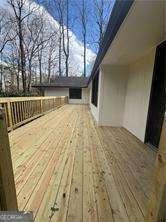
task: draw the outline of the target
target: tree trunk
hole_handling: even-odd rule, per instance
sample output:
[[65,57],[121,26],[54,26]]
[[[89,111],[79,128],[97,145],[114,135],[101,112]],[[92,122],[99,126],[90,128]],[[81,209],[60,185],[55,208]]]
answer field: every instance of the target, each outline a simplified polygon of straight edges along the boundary
[[84,77],[86,77],[86,35],[84,35]]
[[3,73],[3,69],[1,64],[0,77],[0,92],[2,92],[2,83]]
[[62,35],[61,31],[62,27],[60,27],[60,32],[59,45],[59,76],[63,75],[62,74],[62,71],[61,66],[62,64],[61,65],[62,62],[61,58],[62,60]]
[[29,74],[28,78],[27,91],[30,92],[31,85],[32,75],[32,63],[31,65],[32,62],[30,58],[29,63]]
[[87,26],[86,21],[86,13],[85,0],[83,0],[83,4],[82,19],[83,31],[83,35],[84,49],[84,78],[86,75],[86,30],[87,32],[86,28],[87,30],[86,24]]
[[42,48],[41,50],[38,54],[39,70],[39,76],[40,80],[39,78],[40,85],[42,82]]
[[69,2],[70,1],[66,0],[67,6],[67,44],[66,59],[66,63],[65,61],[66,65],[66,76],[69,76]]
[[23,93],[26,93],[26,63],[25,54],[23,42],[23,38],[22,27],[21,21],[20,20],[18,25],[19,27],[19,37],[20,53],[21,69],[22,81]]
[[[49,58],[48,63],[48,79],[47,77],[48,83],[50,83],[51,71],[51,58]],[[50,54],[50,56],[51,56],[51,55]]]
[[17,78],[17,92],[21,91],[20,90],[19,81],[19,71],[17,74],[16,80]]
[[66,75],[68,78],[69,74],[69,69],[68,64],[69,56],[67,54],[65,62],[66,71]]
[[40,81],[40,85],[42,82],[42,68],[41,59],[39,59],[39,69]]
[[19,78],[20,72],[19,74],[20,70],[20,65],[18,61],[17,68],[17,74],[16,78],[17,82],[17,92],[21,91],[20,90],[20,82]]

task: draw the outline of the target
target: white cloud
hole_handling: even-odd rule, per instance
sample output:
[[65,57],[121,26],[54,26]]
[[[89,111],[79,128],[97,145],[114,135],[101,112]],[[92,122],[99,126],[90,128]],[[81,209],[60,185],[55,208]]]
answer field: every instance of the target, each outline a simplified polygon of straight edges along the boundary
[[[69,32],[70,40],[70,55],[69,59],[70,67],[71,67],[73,71],[71,71],[77,75],[81,75],[83,72],[84,65],[83,62],[84,47],[82,42],[78,39],[74,33],[70,30]],[[59,25],[59,23],[55,20],[53,18],[41,5],[39,10],[44,11],[45,16],[48,21],[57,29],[58,29]],[[90,67],[93,62],[94,62],[96,55],[91,49],[87,48],[87,56],[86,54],[87,67],[89,67]],[[90,73],[87,73],[88,76]],[[87,68],[87,72],[88,72],[88,68]]]
[[[69,59],[70,67],[72,71],[72,73],[74,73],[77,75],[81,75],[83,72],[83,66],[84,68],[83,61],[83,53],[84,49],[83,44],[70,29],[69,33],[70,39],[70,55]],[[32,8],[34,5],[38,7],[37,12],[38,13],[44,12],[44,16],[48,22],[50,22],[52,26],[56,29],[58,29],[59,25],[59,23],[55,20],[53,18],[42,6],[38,6],[34,1]],[[91,49],[87,48],[87,54],[86,58],[87,62],[87,67],[90,67],[92,63],[93,63],[96,56],[96,55]],[[3,8],[7,7],[6,0],[0,0],[0,7],[4,7]],[[33,2],[29,0],[27,0],[27,6],[28,8],[29,2]],[[90,74],[89,72],[88,74]]]

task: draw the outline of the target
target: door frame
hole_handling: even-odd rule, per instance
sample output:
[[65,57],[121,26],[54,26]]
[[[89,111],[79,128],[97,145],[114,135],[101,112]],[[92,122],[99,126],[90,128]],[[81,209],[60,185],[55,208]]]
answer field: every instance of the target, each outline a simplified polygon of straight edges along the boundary
[[[160,139],[160,136],[158,139],[158,145],[155,147],[147,142],[149,142],[149,131],[150,123],[151,113],[151,109],[153,109],[153,98],[155,87],[155,79],[157,74],[158,64],[158,54],[159,50],[160,50],[165,47],[166,47],[166,41],[165,41],[163,42],[157,46],[155,56],[154,66],[153,73],[152,81],[151,86],[150,98],[149,101],[148,112],[146,125],[145,136],[144,142],[149,144],[150,146],[154,148],[158,148],[159,143]],[[163,111],[160,124],[160,135],[161,137],[162,126],[164,119],[165,115],[165,111]],[[165,67],[164,74],[165,74],[165,78],[164,80],[166,86],[166,66]],[[165,102],[166,100],[166,87],[165,88]]]

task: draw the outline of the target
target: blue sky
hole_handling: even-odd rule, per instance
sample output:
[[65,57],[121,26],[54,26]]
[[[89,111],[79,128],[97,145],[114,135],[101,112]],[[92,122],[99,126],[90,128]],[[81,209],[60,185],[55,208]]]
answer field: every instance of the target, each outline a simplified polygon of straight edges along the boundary
[[[83,71],[83,41],[81,31],[81,26],[78,18],[79,16],[79,10],[77,5],[75,4],[81,5],[82,1],[83,0],[67,0],[71,3],[69,5],[70,29],[72,36],[70,39],[71,48],[70,51],[71,66],[74,67],[75,72],[78,73],[76,72],[82,73]],[[85,2],[87,6],[88,15],[87,36],[87,75],[90,75],[91,70],[97,54],[97,44],[95,45],[94,43],[98,37],[98,31],[95,29],[97,28],[95,20],[93,16],[94,4],[94,0],[85,0]],[[53,4],[53,2],[58,0],[32,0],[30,1],[35,1],[40,3],[55,20],[58,21],[57,12],[57,10]],[[105,7],[105,14],[107,14],[107,20],[108,20],[115,1],[116,0],[103,0],[105,1],[105,5],[106,7],[107,3],[111,3],[109,9]],[[0,7],[4,7],[3,8],[7,7],[6,0],[0,0]]]
[[[98,37],[97,25],[96,24],[94,20],[93,13],[94,8],[94,4],[93,0],[85,0],[85,3],[87,7],[88,16],[87,31],[87,38],[88,48],[90,48],[93,52],[97,53],[97,50],[95,42]],[[70,28],[73,33],[74,31],[74,33],[79,40],[82,41],[81,26],[79,20],[79,13],[78,6],[76,5],[80,5],[82,4],[82,0],[69,0],[69,12]],[[57,20],[58,20],[56,9],[54,5],[54,0],[35,0],[39,3],[44,6],[51,15]],[[109,13],[110,14],[111,11],[113,7],[115,0],[104,0],[106,5],[111,2],[109,10],[108,8],[105,8],[105,12],[104,10],[105,15]],[[109,15],[108,16],[108,20],[109,19]]]
[[[87,35],[87,40],[88,48],[92,50],[93,52],[97,53],[97,45],[94,43],[98,37],[98,33],[96,24],[94,20],[93,14],[94,6],[94,0],[85,0],[85,3],[87,7],[88,15]],[[75,34],[78,39],[79,40],[83,42],[81,31],[81,26],[78,17],[79,17],[79,13],[78,6],[76,5],[80,5],[82,4],[82,0],[69,0],[69,13],[70,27],[71,31]],[[57,0],[33,0],[44,6],[47,11],[58,21],[56,9],[54,5],[54,2]],[[108,8],[106,7],[104,12],[106,16],[106,14],[108,14],[107,18],[109,19],[109,16],[113,7],[115,0],[104,0],[106,6],[109,2],[110,4],[110,8]],[[0,0],[0,6],[4,6],[6,4],[6,0]]]

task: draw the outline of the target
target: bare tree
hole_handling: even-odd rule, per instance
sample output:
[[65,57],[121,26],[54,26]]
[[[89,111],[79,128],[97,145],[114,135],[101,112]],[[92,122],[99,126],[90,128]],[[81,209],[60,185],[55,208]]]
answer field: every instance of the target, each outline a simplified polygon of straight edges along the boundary
[[30,91],[31,84],[32,80],[32,74],[33,64],[33,60],[35,63],[35,58],[37,57],[38,53],[41,49],[42,46],[44,48],[47,43],[49,40],[50,36],[43,38],[44,24],[44,20],[42,15],[33,15],[35,16],[31,16],[31,17],[27,22],[27,34],[25,38],[26,54],[28,66],[28,77],[27,86],[27,90]]
[[[63,66],[65,66],[65,74],[67,77],[69,74],[69,52],[70,48],[69,46],[70,42],[69,31],[69,0],[54,0],[54,4],[57,11],[57,13],[59,24],[59,75],[61,76],[63,73]],[[65,62],[65,65],[64,64]]]
[[[4,43],[0,48],[4,53],[3,59],[8,63],[8,68],[10,66],[9,75],[5,76],[5,82],[10,82],[13,88],[16,86],[17,91],[21,90],[25,93],[30,91],[31,86],[32,82],[37,81],[38,77],[41,83],[46,80],[50,80],[53,74],[56,75],[57,73],[57,64],[60,60],[61,65],[60,66],[61,71],[58,73],[63,74],[65,65],[64,54],[63,50],[65,49],[68,55],[70,50],[67,47],[67,45],[63,46],[67,42],[66,38],[69,34],[64,23],[64,12],[62,12],[62,16],[60,28],[60,32],[58,34],[58,27],[53,23],[45,17],[45,10],[40,11],[34,10],[38,8],[35,4],[30,7],[26,0],[8,0],[9,11],[9,17],[5,14],[1,15],[1,10],[0,13],[0,31],[0,38],[5,40],[0,43],[0,44]],[[4,29],[1,29],[2,25],[1,24],[8,24],[6,30],[10,27],[10,32],[6,33]],[[61,45],[60,50],[61,55],[59,60],[58,45],[60,35],[61,41]],[[7,43],[9,47],[5,47]],[[5,22],[9,20],[9,23]],[[66,65],[68,62],[66,59]],[[14,36],[14,38],[10,37]]]
[[[96,24],[97,28],[98,38],[97,40],[96,37],[97,36],[94,37],[96,44],[97,42],[98,48],[100,48],[102,43],[104,34],[108,20],[111,6],[112,5],[112,1],[110,0],[94,0],[94,20]],[[95,34],[96,36],[96,32]]]
[[62,74],[62,27],[60,24],[59,31],[59,42],[58,40],[59,44],[59,76],[63,75]]
[[27,0],[8,0],[8,3],[11,8],[13,12],[13,16],[12,19],[14,24],[12,25],[16,25],[16,29],[19,42],[20,58],[20,67],[21,71],[22,79],[23,92],[26,93],[27,89],[27,87],[26,64],[25,48],[24,41],[24,20],[31,14],[33,10],[29,8],[31,10],[25,10]]
[[[9,42],[9,45],[7,55],[5,55],[5,62],[9,65],[11,74],[12,75],[14,76],[14,85],[16,85],[16,89],[18,93],[20,90],[20,59],[18,42],[13,39],[13,40]],[[16,78],[16,82],[15,80]]]
[[8,12],[4,9],[0,9],[0,54],[2,53],[6,45],[15,38],[15,35],[11,35],[13,34],[11,31],[12,26],[11,21],[10,21]]
[[[5,48],[5,47],[13,37],[12,37],[11,33],[10,29],[11,31],[11,23],[10,23],[8,14],[6,10],[4,9],[0,9],[0,50],[1,62],[2,63],[3,60],[3,52]],[[4,64],[1,64],[0,68],[0,91],[2,86],[3,72],[3,65]]]
[[54,36],[53,34],[49,40],[49,42],[47,48],[47,55],[48,53],[47,60],[47,65],[48,63],[47,70],[48,70],[47,75],[47,82],[51,83],[50,82],[50,80],[52,75],[51,75],[54,71],[52,70],[56,67],[54,66],[57,65],[57,60],[59,59],[59,55],[57,53],[57,47],[56,45],[57,41],[57,37],[58,37],[56,32],[55,31]]
[[40,34],[40,38],[43,43],[43,45],[42,43],[39,47],[39,49],[37,53],[38,66],[39,74],[39,82],[42,83],[43,77],[43,71],[42,67],[43,63],[43,58],[44,50],[47,44],[47,43],[46,41],[44,45],[45,33],[46,33],[45,29],[42,29],[41,33]]
[[59,30],[58,28],[59,36],[58,42],[59,50],[58,48],[59,56],[59,62],[58,66],[59,70],[59,76],[63,75],[62,74],[62,64],[63,48],[63,35],[64,27],[63,29],[64,16],[63,18],[64,12],[63,13],[64,8],[64,4],[63,0],[54,0],[54,5],[57,11],[57,13],[59,24]]
[[43,50],[44,48],[42,44],[39,51],[38,52],[38,56],[37,54],[38,59],[39,69],[40,83],[41,85],[42,81],[42,62],[43,54]]
[[82,0],[82,4],[80,6],[80,4],[78,5],[77,3],[77,5],[79,12],[79,21],[81,25],[82,29],[82,34],[83,40],[84,50],[83,54],[84,68],[83,75],[86,76],[86,67],[87,63],[86,62],[87,46],[87,31],[88,15],[87,6],[85,0]]
[[[63,20],[62,28],[63,42],[63,51],[65,55],[65,68],[66,76],[69,76],[69,42],[70,44],[69,37],[69,0],[66,0],[66,6],[63,7],[67,9],[66,10],[62,17]],[[66,26],[65,24],[63,16],[64,17],[66,17]]]

